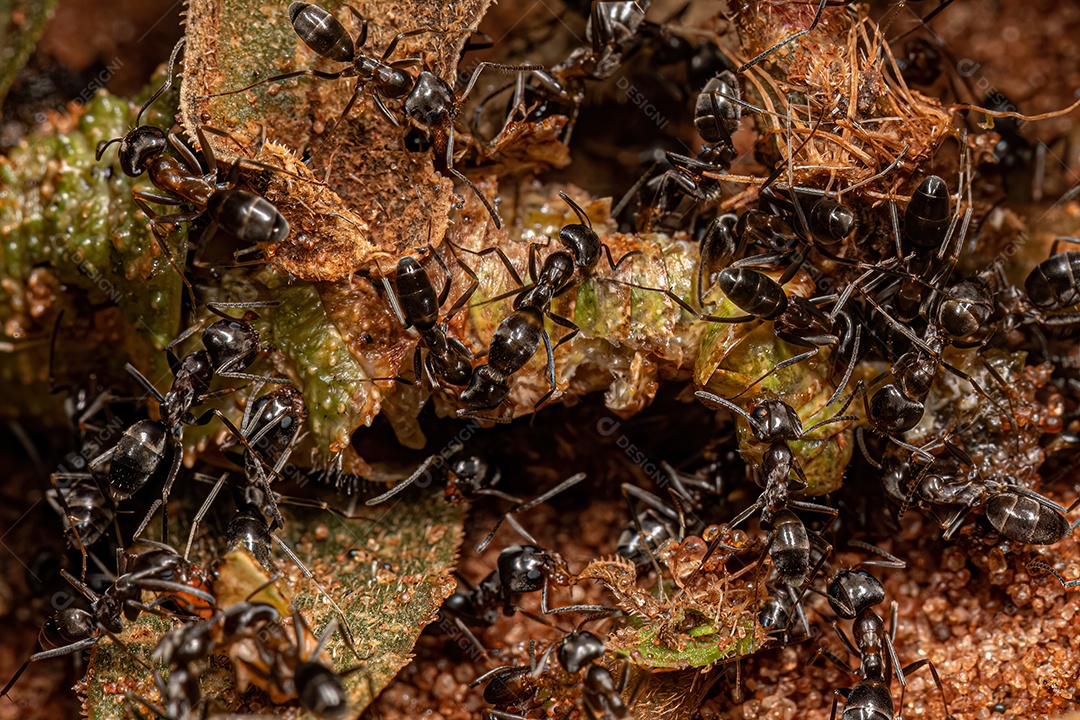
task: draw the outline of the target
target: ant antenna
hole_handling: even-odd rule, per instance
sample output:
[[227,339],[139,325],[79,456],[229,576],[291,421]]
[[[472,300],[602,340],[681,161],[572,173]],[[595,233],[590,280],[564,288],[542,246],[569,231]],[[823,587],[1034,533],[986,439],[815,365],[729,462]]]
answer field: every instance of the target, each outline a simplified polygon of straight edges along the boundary
[[559,195],[571,208],[575,213],[581,222],[591,230],[592,226],[591,220],[579,205],[564,192],[560,191]]

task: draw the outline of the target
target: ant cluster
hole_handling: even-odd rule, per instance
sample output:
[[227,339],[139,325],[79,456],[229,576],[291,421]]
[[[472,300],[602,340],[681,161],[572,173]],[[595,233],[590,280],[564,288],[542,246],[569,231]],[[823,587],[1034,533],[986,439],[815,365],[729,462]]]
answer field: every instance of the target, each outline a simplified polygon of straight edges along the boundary
[[[939,83],[943,50],[927,40],[891,42],[862,6],[820,2],[765,30],[753,21],[777,3],[746,3],[705,30],[651,17],[649,0],[589,3],[583,39],[554,60],[479,61],[453,85],[423,54],[399,57],[420,40],[442,44],[463,28],[401,28],[379,52],[368,39],[375,18],[300,1],[288,6],[291,36],[317,56],[310,66],[196,97],[199,104],[293,81],[319,88],[348,79],[348,100],[304,151],[307,161],[338,149],[356,112],[388,122],[406,154],[427,154],[435,170],[467,188],[455,224],[383,265],[377,261],[317,288],[328,331],[362,364],[374,409],[349,413],[370,423],[382,402],[402,444],[422,419],[458,429],[456,440],[364,503],[410,502],[435,477],[445,480],[447,501],[484,516],[487,502],[505,503],[420,644],[467,663],[474,712],[502,720],[542,717],[694,717],[718,697],[743,703],[741,668],[785,653],[808,665],[826,659],[852,681],[826,692],[830,717],[895,719],[905,714],[910,677],[925,668],[934,685],[930,714],[949,720],[978,712],[931,658],[898,637],[900,606],[870,569],[913,570],[892,541],[904,520],[937,530],[925,542],[973,553],[983,543],[1015,558],[1027,580],[1077,588],[1054,553],[1080,523],[1070,515],[1080,503],[1052,474],[1076,456],[1080,403],[1075,376],[1080,273],[1080,240],[1062,234],[1029,267],[1007,266],[1001,204],[986,176],[1031,159],[1007,118],[991,135],[915,89]],[[332,503],[278,493],[307,455],[328,454],[319,424],[335,412],[304,379],[339,382],[333,363],[302,370],[276,320],[295,312],[281,288],[302,282],[275,272],[273,252],[307,221],[255,191],[275,175],[293,186],[325,187],[301,162],[283,168],[258,153],[224,162],[211,143],[245,147],[232,131],[203,124],[190,128],[198,153],[173,131],[140,123],[144,112],[170,85],[183,40],[170,59],[166,84],[143,106],[130,133],[99,145],[98,160],[116,143],[118,167],[155,188],[132,191],[169,263],[182,279],[194,321],[164,348],[173,377],[166,393],[130,363],[124,368],[152,401],[150,412],[137,409],[107,449],[87,452],[86,471],[55,473],[48,497],[81,561],[81,577],[62,571],[90,609],[64,608],[45,621],[31,662],[77,653],[107,641],[125,649],[124,627],[148,613],[172,622],[153,650],[152,694],[126,693],[129,713],[169,720],[210,714],[216,702],[200,682],[217,657],[229,657],[235,690],[260,689],[276,704],[297,704],[317,717],[350,718],[357,709],[348,679],[366,670],[342,605],[360,601],[330,594],[285,540],[289,503],[306,504],[342,520],[354,517]],[[597,114],[616,112],[604,92],[662,82],[685,123],[663,138],[634,139],[646,161],[612,207],[566,185],[519,185],[511,219],[487,193],[499,178],[484,163],[526,157],[532,169],[545,162],[520,146],[532,139],[588,154]],[[166,227],[201,222],[201,247],[220,229],[267,259],[259,300],[235,301],[211,280],[243,271],[174,258],[164,240]],[[190,552],[214,544],[248,554],[265,579],[229,604]],[[604,501],[614,486],[622,495],[587,555],[551,545],[583,496]],[[623,419],[655,401],[658,436],[687,435],[696,449],[664,455],[666,440],[630,450],[632,420],[593,422],[590,392],[598,389]],[[300,606],[264,600],[286,559],[311,583],[336,616],[317,634]],[[71,419],[81,429],[113,424],[120,397],[73,392]],[[654,487],[621,481],[601,489],[611,457],[585,457],[613,442]],[[557,442],[581,468],[543,493],[510,476],[511,462],[564,478]],[[104,590],[87,582],[88,562],[115,542],[120,566]],[[582,424],[551,440],[513,420],[527,413]],[[229,501],[233,501],[222,544],[197,531]],[[175,548],[177,507],[196,504],[183,553]],[[495,103],[513,89],[493,140],[484,141]],[[334,299],[364,293],[351,326]],[[657,389],[692,376],[693,388],[674,400]],[[741,48],[722,43],[718,27],[731,24],[740,32]],[[352,654],[343,661],[326,650],[339,632]],[[190,490],[198,477],[213,486],[199,504]],[[493,72],[514,76],[504,88],[481,82]],[[219,433],[198,444],[194,428],[213,424]],[[556,507],[553,528],[529,521]],[[503,523],[520,537],[502,544]]]

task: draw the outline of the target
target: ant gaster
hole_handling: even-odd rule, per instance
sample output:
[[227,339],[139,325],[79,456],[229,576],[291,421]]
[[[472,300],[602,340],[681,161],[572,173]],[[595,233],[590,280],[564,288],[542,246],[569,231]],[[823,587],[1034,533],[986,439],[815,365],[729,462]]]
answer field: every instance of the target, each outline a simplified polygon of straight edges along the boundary
[[821,648],[818,653],[828,658],[844,671],[861,678],[853,689],[835,689],[831,720],[835,720],[839,699],[844,698],[843,720],[867,719],[894,720],[896,716],[890,686],[894,672],[901,684],[901,711],[906,687],[906,676],[927,665],[941,694],[947,720],[952,720],[940,678],[931,660],[921,659],[905,667],[900,666],[894,646],[897,617],[897,603],[891,603],[890,631],[886,631],[884,620],[872,609],[884,601],[884,589],[879,581],[860,567],[875,565],[897,568],[906,567],[904,562],[877,548],[855,541],[853,545],[869,549],[882,556],[882,560],[863,561],[858,566],[840,569],[828,583],[826,596],[832,608],[841,618],[853,620],[852,631],[855,642],[851,642],[837,623],[833,622],[834,629],[848,652],[860,658],[860,665],[857,672],[841,659]]

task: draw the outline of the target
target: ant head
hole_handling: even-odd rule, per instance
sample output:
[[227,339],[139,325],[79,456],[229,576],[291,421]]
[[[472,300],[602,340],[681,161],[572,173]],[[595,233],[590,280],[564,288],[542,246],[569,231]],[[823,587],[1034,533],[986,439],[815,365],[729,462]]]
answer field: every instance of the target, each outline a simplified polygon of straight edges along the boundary
[[870,416],[875,425],[889,433],[898,433],[905,432],[915,427],[922,419],[925,409],[923,403],[910,399],[894,384],[890,383],[882,387],[870,399]]
[[603,657],[605,653],[604,643],[593,633],[586,631],[574,631],[564,636],[557,651],[558,661],[568,673],[577,674],[587,665]]
[[842,618],[853,619],[865,610],[880,604],[884,601],[884,588],[876,578],[865,570],[845,568],[838,571],[830,581],[827,590],[827,598],[833,610]]
[[300,705],[318,717],[339,720],[350,716],[348,696],[343,686],[340,676],[320,663],[312,662],[302,662],[296,667],[294,678]]
[[503,550],[498,559],[498,568],[501,579],[510,592],[517,593],[533,592],[542,588],[546,577],[549,561],[548,555],[541,549],[531,545],[521,546],[514,545]]
[[802,426],[801,421],[793,408],[783,401],[777,398],[767,398],[760,401],[750,410],[751,430],[757,440],[764,442],[772,442],[783,439],[797,439],[801,431]]
[[223,319],[211,324],[203,333],[203,344],[210,357],[215,372],[229,371],[236,372],[245,370],[253,363],[260,346],[260,338],[257,329],[247,322]]
[[566,225],[559,230],[559,240],[573,255],[577,266],[587,270],[592,270],[599,262],[602,250],[599,237],[593,229],[591,220],[581,207],[564,192],[559,192],[560,197],[567,203],[577,216],[580,223]]
[[452,465],[452,471],[456,478],[456,484],[467,487],[471,492],[496,486],[500,478],[500,474],[484,458],[474,455],[469,455],[459,459]]
[[114,143],[120,142],[118,156],[123,172],[130,177],[138,177],[146,171],[150,160],[164,153],[168,143],[165,132],[159,128],[152,126],[140,126],[133,129],[122,138],[116,138],[99,144],[96,153],[96,159],[100,161],[106,149]]
[[420,125],[429,128],[442,126],[456,110],[456,99],[452,90],[447,83],[430,71],[424,70],[419,73],[412,89],[406,98],[404,104],[406,115]]

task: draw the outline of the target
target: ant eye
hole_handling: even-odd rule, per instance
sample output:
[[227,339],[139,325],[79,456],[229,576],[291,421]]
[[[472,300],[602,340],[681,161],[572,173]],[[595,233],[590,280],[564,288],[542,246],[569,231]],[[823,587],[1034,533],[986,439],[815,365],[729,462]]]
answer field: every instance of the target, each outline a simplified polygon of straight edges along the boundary
[[769,412],[767,408],[763,406],[759,406],[759,407],[753,410],[750,416],[755,420],[763,420],[767,418],[769,414]]

